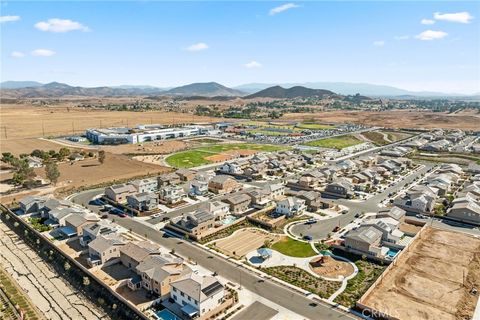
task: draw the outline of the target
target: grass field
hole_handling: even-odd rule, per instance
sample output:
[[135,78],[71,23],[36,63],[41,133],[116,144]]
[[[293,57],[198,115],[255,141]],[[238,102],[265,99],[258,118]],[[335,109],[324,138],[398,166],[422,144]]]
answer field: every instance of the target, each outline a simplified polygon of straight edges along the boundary
[[340,136],[317,140],[304,143],[304,145],[306,145],[316,147],[330,148],[337,149],[341,149],[359,144],[363,142],[363,141],[351,135],[343,135],[345,136]]
[[332,129],[335,127],[331,125],[318,124],[316,123],[299,123],[301,124],[297,125],[297,128],[315,130],[323,130]]
[[286,236],[285,238],[277,242],[272,245],[271,249],[275,250],[285,255],[296,257],[308,257],[316,255],[316,252],[312,248],[310,244],[303,242],[294,240]]
[[265,152],[270,152],[284,149],[284,147],[269,145],[252,144],[242,143],[233,143],[231,144],[220,144],[203,147],[192,150],[176,153],[167,157],[165,161],[171,166],[179,168],[189,168],[209,164],[215,162],[206,158],[214,155],[218,155],[224,152],[239,150]]
[[368,131],[370,132],[366,132],[362,133],[362,137],[363,136],[374,143],[375,145],[380,146],[386,145],[392,143],[405,139],[412,136],[411,134],[406,133],[402,132],[378,131]]

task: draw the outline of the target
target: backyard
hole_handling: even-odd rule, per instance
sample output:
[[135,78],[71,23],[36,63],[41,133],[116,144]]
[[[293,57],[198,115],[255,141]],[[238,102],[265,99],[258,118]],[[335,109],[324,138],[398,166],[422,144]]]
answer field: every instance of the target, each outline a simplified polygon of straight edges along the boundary
[[359,144],[363,142],[363,141],[351,135],[342,135],[344,136],[340,136],[323,139],[311,141],[304,143],[304,145],[316,147],[328,148],[337,149],[341,149]]
[[239,157],[240,156],[245,156],[259,152],[270,152],[282,150],[284,147],[270,145],[266,145],[242,143],[230,143],[228,144],[218,144],[202,147],[195,149],[181,152],[168,156],[165,160],[170,166],[178,168],[186,168],[195,167],[212,163],[224,161]]
[[326,280],[316,277],[312,275],[306,271],[294,266],[279,266],[275,267],[262,268],[262,271],[272,276],[279,278],[279,279],[292,284],[310,292],[314,293],[323,298],[328,298],[336,291],[340,288],[342,282],[330,281]]
[[275,250],[285,255],[293,257],[308,257],[316,255],[316,252],[314,251],[309,243],[299,241],[292,239],[288,237],[284,237],[284,238],[274,243],[271,247],[271,249]]

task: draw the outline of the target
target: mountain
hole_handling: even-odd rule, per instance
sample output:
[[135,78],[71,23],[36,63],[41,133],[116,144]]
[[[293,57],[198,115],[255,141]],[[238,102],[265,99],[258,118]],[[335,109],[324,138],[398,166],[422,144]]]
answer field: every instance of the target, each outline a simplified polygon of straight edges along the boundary
[[189,84],[184,86],[176,87],[165,92],[164,94],[168,95],[189,96],[201,96],[205,97],[226,96],[242,96],[246,94],[241,91],[232,89],[215,82],[208,82],[206,83],[195,83]]
[[5,81],[0,83],[0,88],[3,89],[14,89],[32,87],[38,87],[43,85],[44,84],[34,81]]
[[52,82],[44,85],[29,87],[22,87],[9,89],[2,87],[2,97],[7,98],[27,98],[52,97],[75,96],[119,96],[138,95],[161,94],[165,91],[156,87],[148,88],[131,88],[95,87],[88,88],[86,87],[72,86],[57,82]]
[[315,96],[322,97],[328,95],[335,95],[335,93],[331,91],[322,89],[314,89],[308,88],[301,86],[296,86],[286,89],[280,86],[273,86],[260,91],[245,97],[246,99],[266,97],[269,98],[275,98],[279,99],[284,98],[294,98],[301,97],[299,98],[317,97]]
[[253,83],[241,85],[233,88],[245,92],[252,93],[277,85],[288,88],[295,86],[303,86],[315,89],[323,89],[332,91],[342,95],[354,95],[358,93],[365,96],[382,96],[386,97],[405,96],[428,97],[457,96],[465,96],[460,94],[435,92],[430,92],[426,91],[420,92],[411,91],[398,88],[392,86],[362,83],[334,82],[309,82],[305,83],[284,83],[280,84],[264,83]]

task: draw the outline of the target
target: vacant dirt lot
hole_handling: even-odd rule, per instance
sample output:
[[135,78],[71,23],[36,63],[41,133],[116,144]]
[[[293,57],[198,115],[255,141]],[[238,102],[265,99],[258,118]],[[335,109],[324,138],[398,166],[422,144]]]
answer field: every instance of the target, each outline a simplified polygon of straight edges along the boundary
[[[105,163],[101,165],[96,159],[91,159],[77,162],[72,165],[69,163],[63,163],[59,165],[60,173],[59,185],[64,189],[76,188],[84,186],[91,186],[115,180],[122,180],[147,175],[160,174],[169,171],[169,168],[142,162],[131,159],[126,156],[106,153]],[[45,177],[45,169],[39,168],[35,171],[40,176]]]
[[356,123],[368,125],[396,128],[413,128],[418,129],[423,128],[427,129],[434,128],[445,128],[447,129],[458,128],[466,130],[474,130],[478,129],[478,123],[480,120],[480,113],[468,110],[454,114],[427,111],[407,110],[395,110],[391,111],[378,112],[360,111],[322,111],[314,113],[298,114],[284,114],[283,120],[309,120],[314,119],[321,122],[342,123]]
[[267,232],[255,229],[242,229],[237,231],[232,235],[226,238],[219,240],[215,241],[215,247],[219,249],[223,253],[233,257],[240,258],[246,255],[246,254],[263,246],[267,240],[273,242],[279,240],[280,236],[275,235],[267,233]]
[[320,266],[315,266],[310,265],[313,271],[318,275],[330,278],[336,278],[340,276],[344,276],[345,277],[351,275],[354,271],[353,266],[349,263],[335,259],[330,256],[322,256],[322,262]]
[[376,287],[368,294],[362,297],[359,302],[371,308],[391,315],[400,319],[433,319],[438,320],[471,319],[479,296],[470,293],[473,288],[480,288],[480,239],[462,233],[431,228],[423,230],[420,237],[416,239],[404,253],[396,259],[395,264],[387,269],[382,280],[376,283]]

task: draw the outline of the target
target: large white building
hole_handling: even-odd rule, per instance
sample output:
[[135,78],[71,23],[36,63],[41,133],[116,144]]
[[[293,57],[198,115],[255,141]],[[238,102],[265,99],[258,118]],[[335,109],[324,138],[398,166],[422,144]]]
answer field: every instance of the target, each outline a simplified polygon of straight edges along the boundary
[[158,140],[172,139],[177,138],[200,135],[208,133],[211,128],[207,126],[199,126],[195,125],[178,127],[164,127],[166,126],[155,124],[157,125],[142,125],[132,128],[121,127],[115,128],[86,129],[86,138],[95,144],[132,144]]

